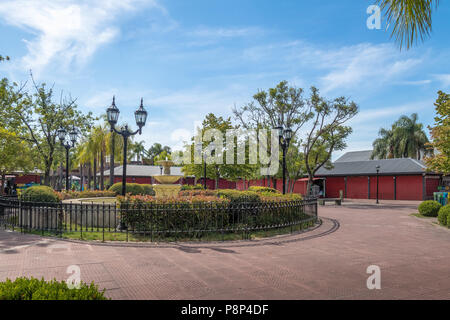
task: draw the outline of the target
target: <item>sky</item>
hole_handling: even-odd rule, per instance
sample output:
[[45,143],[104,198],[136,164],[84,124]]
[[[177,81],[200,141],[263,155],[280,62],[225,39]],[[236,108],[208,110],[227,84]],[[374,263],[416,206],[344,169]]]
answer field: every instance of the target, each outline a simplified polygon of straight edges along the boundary
[[[400,50],[389,36],[386,21],[381,20],[381,29],[369,29],[367,8],[376,1],[336,0],[309,1],[291,0],[274,1],[262,0],[39,0],[0,0],[0,54],[11,56],[11,61],[0,64],[0,76],[20,82],[28,81],[31,69],[35,80],[53,85],[55,89],[76,98],[81,110],[100,115],[111,105],[113,94],[121,112],[119,122],[135,123],[133,113],[138,108],[141,96],[149,114],[147,124],[135,141],[144,141],[147,148],[156,142],[178,149],[193,134],[195,125],[211,112],[219,116],[232,116],[232,108],[249,103],[256,92],[274,87],[281,81],[287,80],[290,85],[303,88],[308,96],[311,85],[318,87],[322,95],[329,99],[345,96],[357,103],[360,109],[358,116],[349,123],[353,128],[346,151],[369,150],[381,127],[389,127],[402,114],[418,113],[420,121],[426,126],[433,124],[434,106],[438,90],[450,91],[450,22],[450,3],[442,1],[433,18],[433,31],[430,38],[408,50]],[[344,153],[335,152],[333,159]]]

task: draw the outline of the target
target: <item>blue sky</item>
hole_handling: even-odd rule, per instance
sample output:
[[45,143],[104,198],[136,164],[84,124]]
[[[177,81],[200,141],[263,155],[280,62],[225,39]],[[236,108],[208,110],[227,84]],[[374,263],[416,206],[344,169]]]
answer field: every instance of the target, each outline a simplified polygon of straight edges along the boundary
[[433,124],[434,102],[438,90],[450,91],[450,25],[447,21],[450,14],[450,4],[442,2],[433,18],[433,33],[431,38],[407,51],[400,51],[389,37],[384,20],[381,30],[368,30],[366,8],[375,1],[328,1],[204,0],[80,0],[41,0],[2,0],[0,4],[0,54],[12,56],[12,61],[1,64],[0,75],[22,82],[28,79],[28,73],[31,68],[37,80],[51,84],[77,98],[81,109],[99,115],[108,107],[115,93],[122,120],[134,124],[132,117],[142,95],[149,114],[148,123],[138,140],[145,140],[147,147],[157,141],[177,148],[193,131],[194,125],[210,112],[223,116],[229,116],[234,105],[241,106],[248,102],[257,90],[271,88],[284,79],[308,91],[310,86],[317,86],[328,99],[346,95],[360,105],[360,113],[351,123],[354,129],[347,151],[370,149],[380,127],[387,127],[402,114],[418,113],[420,121],[427,125]]

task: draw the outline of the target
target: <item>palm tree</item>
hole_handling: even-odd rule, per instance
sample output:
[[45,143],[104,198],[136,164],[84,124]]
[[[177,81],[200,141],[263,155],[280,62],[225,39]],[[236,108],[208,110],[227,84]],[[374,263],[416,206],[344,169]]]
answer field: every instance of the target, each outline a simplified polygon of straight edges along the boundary
[[[93,146],[96,157],[93,159],[100,159],[100,189],[104,191],[104,168],[106,153],[107,146],[109,139],[109,133],[105,125],[99,126],[93,128],[91,134],[93,142]],[[94,167],[96,168],[96,163],[94,163]]]
[[145,148],[144,141],[139,141],[141,142],[132,143],[130,147],[130,151],[132,152],[133,156],[136,156],[138,162],[143,161],[143,154],[144,156]]
[[396,128],[396,134],[398,141],[399,147],[401,151],[403,157],[408,157],[418,159],[416,160],[421,160],[421,154],[427,154],[428,152],[426,145],[429,141],[423,129],[423,124],[417,122],[419,116],[415,113],[410,116],[412,117],[403,116],[394,124]]
[[396,144],[395,140],[394,131],[393,129],[386,129],[382,128],[379,132],[380,137],[376,139],[373,143],[373,152],[371,158],[374,159],[376,158],[381,159],[387,159],[394,158],[396,155],[395,148]]
[[379,5],[386,15],[388,26],[393,25],[391,37],[395,39],[401,50],[405,45],[408,50],[415,42],[419,40],[422,41],[429,36],[432,29],[432,17],[433,9],[439,5],[439,0],[378,0]]
[[375,140],[373,144],[374,149],[371,158],[387,159],[394,158],[406,158],[408,157],[420,160],[423,154],[430,153],[426,145],[429,141],[423,129],[423,124],[417,122],[419,116],[415,113],[410,116],[402,116],[392,125],[391,129],[381,129],[379,133],[380,137]]

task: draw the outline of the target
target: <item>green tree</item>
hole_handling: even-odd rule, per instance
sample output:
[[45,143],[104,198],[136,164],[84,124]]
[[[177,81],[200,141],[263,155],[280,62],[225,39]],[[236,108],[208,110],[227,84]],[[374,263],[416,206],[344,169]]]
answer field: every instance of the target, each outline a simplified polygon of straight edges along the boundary
[[22,171],[27,172],[35,169],[35,165],[33,155],[26,142],[18,137],[13,133],[1,127],[0,128],[0,168],[1,182],[0,193],[4,193],[3,187],[5,180],[5,174],[17,171]]
[[396,148],[397,144],[393,129],[389,129],[381,128],[379,132],[380,137],[376,139],[373,143],[373,151],[370,159],[376,159],[374,158],[383,159],[389,159],[394,158],[397,153]]
[[356,116],[358,112],[358,107],[355,102],[351,101],[344,97],[340,97],[330,101],[320,96],[318,88],[311,87],[311,95],[307,103],[312,106],[314,115],[312,124],[303,143],[303,151],[305,159],[305,167],[308,177],[308,185],[307,190],[310,191],[315,173],[322,167],[329,164],[331,156],[334,151],[342,150],[347,147],[346,140],[352,132],[352,127],[343,125]]
[[374,149],[372,155],[372,159],[376,158],[380,159],[393,158],[405,158],[410,157],[421,161],[422,154],[430,153],[427,147],[429,141],[423,128],[423,124],[418,123],[418,116],[415,112],[411,117],[406,116],[402,116],[392,125],[391,129],[386,129],[382,128],[379,133],[380,137],[373,142]]
[[432,19],[433,9],[437,8],[440,0],[377,0],[381,8],[385,13],[387,20],[388,26],[392,26],[391,38],[394,38],[401,50],[405,45],[408,50],[415,42],[422,41],[429,36],[432,30]]
[[[251,165],[242,164],[244,165],[226,164],[225,160],[227,152],[233,152],[235,156],[237,152],[236,146],[233,150],[227,150],[225,144],[218,145],[219,150],[212,149],[217,146],[215,142],[211,141],[212,142],[204,144],[202,152],[205,153],[208,148],[211,150],[211,154],[214,158],[219,153],[223,155],[222,164],[218,163],[207,163],[206,167],[207,169],[207,178],[215,180],[215,187],[218,188],[220,178],[225,178],[232,181],[245,177],[250,177]],[[232,123],[230,117],[225,119],[222,117],[218,117],[211,113],[210,112],[205,118],[199,131],[198,135],[203,137],[207,129],[215,129],[220,131],[225,138],[227,132],[225,131],[236,128]],[[197,164],[193,163],[184,165],[182,171],[187,175],[192,175],[199,178],[204,176],[204,158],[202,158],[202,164]],[[195,145],[193,144],[191,149],[192,157],[193,159]],[[191,141],[195,141],[193,137]]]
[[53,88],[49,88],[43,83],[38,85],[34,82],[33,77],[31,77],[35,90],[35,94],[22,93],[20,88],[16,93],[17,99],[3,110],[7,117],[9,122],[17,125],[15,132],[29,143],[30,147],[35,147],[44,171],[44,184],[50,185],[50,172],[55,162],[59,144],[57,137],[57,131],[62,127],[69,129],[74,125],[83,133],[92,125],[94,119],[91,113],[85,115],[80,112],[77,107],[76,100],[70,97],[60,98],[60,102],[55,102]]
[[[287,81],[281,81],[275,88],[271,88],[266,91],[260,89],[253,97],[253,101],[239,108],[233,108],[233,113],[236,119],[243,128],[248,129],[267,129],[269,130],[281,125],[285,128],[291,128],[295,137],[300,131],[303,126],[311,119],[313,115],[311,107],[303,97],[303,89],[290,86]],[[272,177],[273,181],[273,185],[276,189],[276,179],[281,177],[282,157],[280,157],[280,169],[278,173]]]
[[143,160],[145,149],[144,141],[140,141],[140,142],[131,143],[130,146],[130,150],[132,153],[134,157],[135,155],[138,162],[144,161]]
[[148,150],[143,150],[143,153],[142,151],[144,162],[148,162],[151,165],[155,164],[154,163],[154,158],[160,154],[162,153],[160,152],[166,151],[167,154],[171,154],[171,152],[172,152],[170,147],[166,146],[163,147],[162,144],[158,143],[154,143]]
[[10,57],[8,56],[2,57],[4,56],[0,55],[0,63],[2,61],[6,61],[4,60],[9,61],[10,59]]
[[425,158],[425,161],[429,170],[443,173],[445,175],[450,175],[450,95],[440,91],[438,93],[438,97],[435,103],[437,113],[434,126],[429,128],[431,132],[432,140],[430,147],[437,151],[433,155]]

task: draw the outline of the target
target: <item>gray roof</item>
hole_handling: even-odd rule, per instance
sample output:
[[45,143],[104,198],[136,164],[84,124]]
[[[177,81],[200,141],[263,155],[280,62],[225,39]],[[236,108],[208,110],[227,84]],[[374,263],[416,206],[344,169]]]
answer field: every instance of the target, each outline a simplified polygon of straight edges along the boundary
[[[149,177],[153,176],[160,175],[161,171],[159,166],[139,165],[127,165],[127,176],[138,177]],[[179,175],[184,176],[184,173],[181,171],[181,167],[171,167],[171,175]],[[114,176],[121,176],[123,171],[123,166],[118,166],[114,168]],[[103,172],[105,176],[109,176],[109,169]],[[96,175],[98,176],[101,174],[99,173]]]
[[334,162],[334,169],[328,170],[322,167],[316,173],[317,176],[332,176],[355,175],[372,175],[376,174],[376,166],[380,165],[380,175],[401,174],[421,174],[425,172],[426,166],[420,161],[409,158],[404,158],[400,159],[394,159],[372,160],[360,161],[338,162]]
[[334,162],[343,162],[362,161],[371,160],[371,157],[373,150],[363,150],[365,151],[360,151],[348,152],[343,155],[338,159]]

